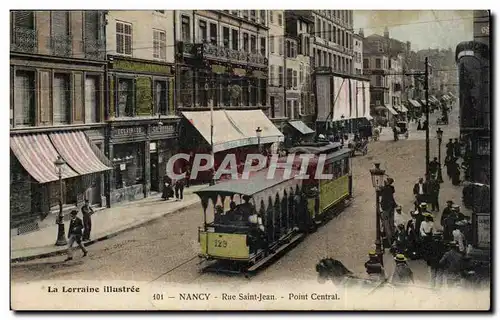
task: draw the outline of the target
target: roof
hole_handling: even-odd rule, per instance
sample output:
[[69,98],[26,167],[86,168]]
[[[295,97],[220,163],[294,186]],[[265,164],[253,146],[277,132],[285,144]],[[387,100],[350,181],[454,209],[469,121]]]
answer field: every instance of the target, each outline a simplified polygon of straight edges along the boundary
[[302,152],[316,154],[328,153],[340,147],[341,147],[342,144],[338,142],[333,142],[321,147],[307,146],[297,146],[289,149],[288,152],[291,153],[295,153]]
[[299,120],[295,120],[297,121],[289,121],[289,123],[290,125],[301,133],[305,135],[306,134],[310,134],[316,132],[310,128],[303,122]]
[[421,107],[420,103],[417,101],[412,99],[408,99],[409,103],[414,107]]
[[391,114],[396,115],[398,114],[397,111],[396,111],[391,107],[393,106],[388,105],[384,105],[384,106]]

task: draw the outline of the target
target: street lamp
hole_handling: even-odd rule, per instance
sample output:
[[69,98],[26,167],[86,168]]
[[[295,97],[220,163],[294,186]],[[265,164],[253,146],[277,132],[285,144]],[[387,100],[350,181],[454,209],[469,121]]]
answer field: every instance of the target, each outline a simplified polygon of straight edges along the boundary
[[442,128],[438,128],[436,132],[437,133],[438,145],[438,160],[439,164],[438,173],[438,182],[441,183],[443,182],[441,167],[441,146],[442,142],[443,132],[441,129]]
[[344,125],[345,127],[344,121],[344,117],[345,119],[344,115],[341,115],[341,124],[340,122],[341,128],[341,137],[342,145],[344,145]]
[[58,174],[60,191],[59,198],[59,212],[57,221],[58,229],[58,233],[56,242],[55,246],[63,246],[67,244],[67,240],[66,240],[64,227],[63,216],[63,194],[62,173],[63,167],[66,163],[62,157],[58,156],[54,163]]
[[260,127],[257,127],[256,131],[256,135],[258,143],[258,148],[260,154],[261,151],[261,142],[260,144],[261,135],[262,131]]
[[370,172],[372,180],[372,184],[375,189],[376,193],[376,241],[375,239],[376,252],[380,262],[383,266],[383,252],[381,238],[381,227],[380,220],[381,222],[380,199],[380,192],[384,184],[385,170],[380,169],[380,163],[375,163],[375,168],[371,169],[370,168]]

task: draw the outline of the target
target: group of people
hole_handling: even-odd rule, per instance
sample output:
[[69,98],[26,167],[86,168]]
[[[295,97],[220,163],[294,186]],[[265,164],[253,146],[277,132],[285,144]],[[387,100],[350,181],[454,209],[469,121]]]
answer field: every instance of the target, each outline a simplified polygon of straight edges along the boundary
[[162,193],[162,199],[166,201],[175,196],[176,201],[182,200],[183,198],[184,187],[189,187],[189,179],[184,178],[173,181],[172,180],[168,175],[164,175],[164,185]]
[[[444,165],[447,167],[447,175],[452,182],[453,185],[459,185],[461,181],[460,180],[460,166],[457,162],[462,156],[462,146],[458,139],[450,139],[446,146],[446,156]],[[465,160],[463,166],[464,169],[468,169],[465,167],[467,162]]]

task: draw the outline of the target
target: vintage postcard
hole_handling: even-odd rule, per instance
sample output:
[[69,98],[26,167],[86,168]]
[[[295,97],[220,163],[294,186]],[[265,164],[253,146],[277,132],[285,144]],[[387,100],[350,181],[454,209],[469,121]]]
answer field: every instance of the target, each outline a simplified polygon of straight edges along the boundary
[[490,10],[340,10],[329,8],[302,10],[281,9],[231,10],[12,10],[10,14],[10,230],[11,310],[379,310],[491,310],[491,237],[490,232],[491,186]]

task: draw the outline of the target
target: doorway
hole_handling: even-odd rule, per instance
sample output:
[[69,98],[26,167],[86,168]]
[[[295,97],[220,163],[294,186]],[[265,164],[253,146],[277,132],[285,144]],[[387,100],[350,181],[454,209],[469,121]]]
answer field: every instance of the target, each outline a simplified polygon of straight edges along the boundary
[[156,150],[151,150],[150,159],[150,171],[151,191],[159,192],[159,179],[158,181],[159,175],[159,170],[158,165],[159,167],[158,158],[158,154]]

